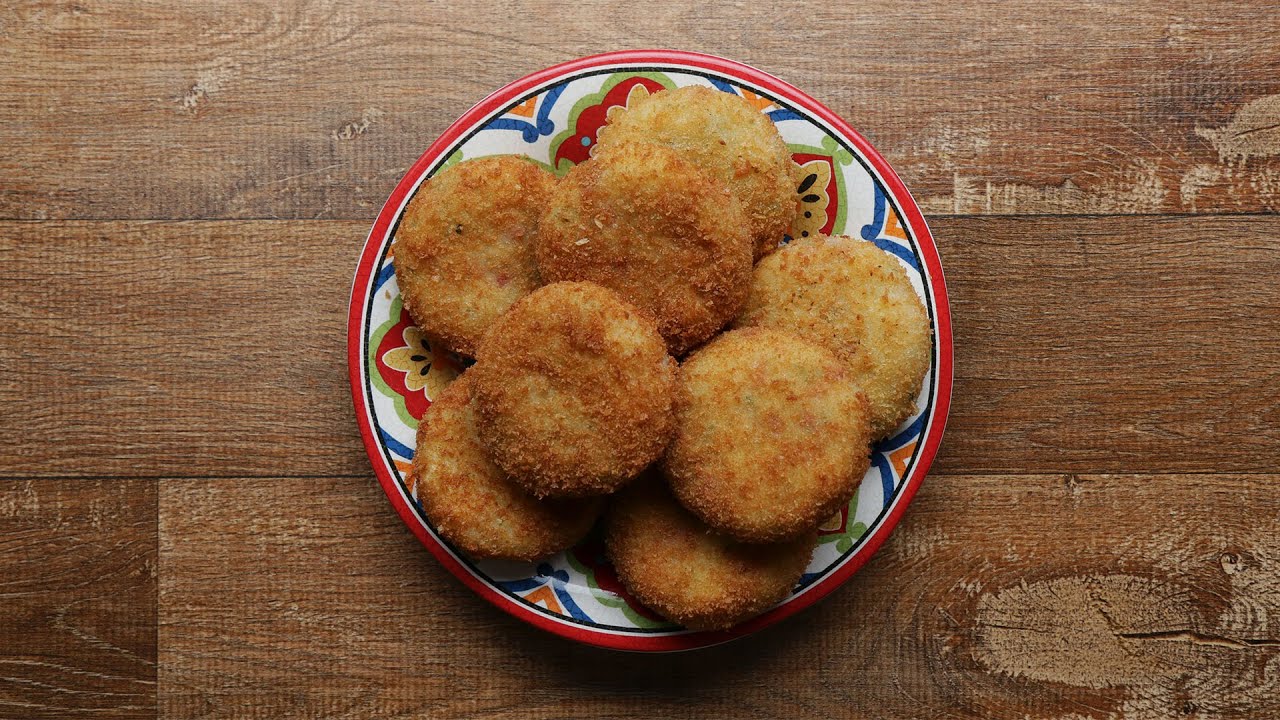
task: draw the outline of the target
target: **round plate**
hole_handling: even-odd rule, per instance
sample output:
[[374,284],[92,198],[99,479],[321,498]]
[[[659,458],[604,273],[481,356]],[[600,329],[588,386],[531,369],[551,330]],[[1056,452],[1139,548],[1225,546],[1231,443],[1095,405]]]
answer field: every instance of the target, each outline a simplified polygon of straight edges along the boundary
[[[917,205],[884,159],[839,116],[787,83],[749,66],[712,56],[676,51],[651,50],[615,52],[576,60],[533,73],[491,94],[449,127],[412,166],[381,209],[360,257],[351,295],[348,330],[349,371],[358,423],[378,480],[403,520],[440,562],[478,594],[512,615],[551,632],[593,645],[637,651],[683,650],[715,644],[764,628],[818,601],[850,577],[883,543],[918,488],[938,448],[948,410],[952,378],[952,351],[948,302],[938,253]],[[628,596],[604,558],[600,541],[594,536],[576,547],[537,564],[468,560],[435,533],[405,478],[414,449],[416,424],[434,396],[461,370],[462,362],[423,339],[402,307],[393,270],[393,236],[404,207],[423,181],[458,160],[503,153],[524,155],[559,174],[591,156],[597,132],[613,109],[660,89],[695,84],[741,95],[774,122],[804,171],[801,212],[792,234],[845,234],[871,241],[900,260],[928,309],[934,341],[933,363],[917,400],[917,411],[889,438],[873,447],[871,466],[849,506],[825,523],[812,561],[791,595],[771,610],[726,632],[692,632],[665,622]]]

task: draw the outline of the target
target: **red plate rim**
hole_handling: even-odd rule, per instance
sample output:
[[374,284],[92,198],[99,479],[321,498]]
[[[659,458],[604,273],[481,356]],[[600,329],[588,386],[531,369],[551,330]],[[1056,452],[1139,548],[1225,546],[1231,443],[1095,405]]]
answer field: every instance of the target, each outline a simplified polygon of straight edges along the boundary
[[[361,436],[379,482],[394,508],[422,544],[453,574],[477,594],[504,611],[539,628],[573,640],[600,647],[630,651],[667,652],[708,647],[744,636],[780,621],[818,602],[846,581],[879,549],[901,518],[926,475],[941,442],[949,410],[953,370],[953,354],[948,297],[939,255],[921,212],[903,183],[887,162],[858,132],[831,110],[787,82],[745,64],[712,55],[686,51],[654,49],[618,51],[589,56],[558,64],[528,75],[490,94],[455,121],[422,155],[403,176],[380,211],[363,248],[353,281],[347,328],[349,378]],[[858,149],[900,209],[919,249],[933,300],[937,361],[933,412],[920,454],[890,512],[849,560],[803,593],[769,611],[729,630],[662,635],[616,633],[575,623],[558,621],[509,598],[474,577],[442,543],[428,533],[381,457],[368,400],[364,395],[363,319],[368,287],[380,249],[379,239],[389,230],[399,209],[420,178],[454,141],[491,113],[534,88],[558,77],[606,65],[653,64],[713,72],[763,88],[824,122]]]

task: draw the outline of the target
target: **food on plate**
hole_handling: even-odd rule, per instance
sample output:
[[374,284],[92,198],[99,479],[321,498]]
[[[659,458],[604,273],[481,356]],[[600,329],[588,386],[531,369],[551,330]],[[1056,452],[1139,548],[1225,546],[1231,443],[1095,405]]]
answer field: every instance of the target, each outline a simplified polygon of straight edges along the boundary
[[677,369],[650,317],[598,284],[574,282],[549,284],[519,301],[495,323],[478,348],[476,365],[467,372],[473,379],[472,394],[477,406],[480,435],[497,465],[521,486],[537,497],[573,497],[608,494],[630,480],[661,455],[674,430],[673,402]]
[[600,130],[597,152],[606,151],[614,144],[634,141],[651,142],[669,146],[728,186],[747,212],[755,259],[761,258],[774,250],[793,223],[798,209],[797,171],[789,150],[770,118],[739,95],[702,86],[687,86],[642,97],[610,116],[609,123]]
[[572,168],[556,187],[540,224],[536,250],[539,270],[546,281],[592,281],[612,290],[653,317],[672,354],[679,355],[709,338],[741,311],[752,266],[752,251],[743,209],[722,183],[706,174],[674,150],[659,145],[627,143],[600,150],[593,159]]
[[671,620],[692,629],[711,630],[726,629],[760,613],[785,598],[799,580],[812,555],[816,535],[811,533],[785,543],[751,546],[713,532],[672,498],[659,478],[645,477],[628,487],[612,500],[605,522],[605,540],[608,555],[622,583],[639,601]]
[[540,285],[533,248],[535,228],[554,186],[556,177],[526,159],[509,155],[467,160],[448,168],[426,182],[412,198],[395,233],[394,260],[397,281],[409,313],[424,332],[443,341],[451,349],[472,357],[485,331],[506,309]]
[[852,370],[854,379],[863,389],[870,405],[872,440],[886,437],[914,412],[916,396],[931,362],[932,344],[928,315],[899,260],[869,242],[841,236],[829,237],[818,235],[794,241],[758,264],[754,271],[746,309],[734,324],[738,327],[769,327],[788,331],[832,349]]
[[850,370],[829,349],[780,330],[754,328],[727,332],[692,355],[681,366],[676,433],[662,464],[676,499],[711,527],[745,542],[771,542],[797,537],[814,530],[850,500],[869,464],[869,425],[866,399],[853,382]]
[[[478,144],[462,144],[481,153],[510,146],[540,157],[494,156],[453,163],[425,182],[395,215],[393,259],[403,305],[419,329],[383,330],[377,349],[364,348],[392,393],[405,389],[400,418],[422,414],[405,485],[449,549],[471,558],[534,562],[575,546],[570,555],[533,569],[507,566],[493,576],[552,613],[646,629],[659,615],[696,631],[724,631],[770,609],[795,590],[810,562],[825,567],[851,552],[861,524],[846,509],[870,467],[872,443],[889,436],[915,413],[918,392],[933,360],[933,328],[912,267],[872,243],[822,232],[865,225],[871,210],[867,179],[841,175],[858,169],[817,124],[773,121],[800,111],[764,95],[688,75],[604,76],[573,101],[543,92],[497,123],[486,120]],[[444,380],[415,395],[430,369],[405,364],[424,336],[476,361],[451,386]],[[607,612],[600,618],[580,590],[562,583],[582,572]],[[900,460],[913,447],[905,437],[878,446],[907,481]],[[369,297],[378,312],[398,313],[393,284]],[[383,446],[403,456],[397,428]],[[558,178],[540,162],[555,158]],[[819,532],[830,535],[815,559]],[[669,80],[699,84],[669,90]]]
[[417,445],[412,466],[412,487],[428,518],[442,536],[473,559],[494,558],[529,561],[536,560],[574,545],[590,531],[604,504],[600,498],[569,500],[538,500],[508,479],[492,461],[477,436],[475,414],[471,399],[471,377],[469,371],[446,388],[427,410],[417,429]]

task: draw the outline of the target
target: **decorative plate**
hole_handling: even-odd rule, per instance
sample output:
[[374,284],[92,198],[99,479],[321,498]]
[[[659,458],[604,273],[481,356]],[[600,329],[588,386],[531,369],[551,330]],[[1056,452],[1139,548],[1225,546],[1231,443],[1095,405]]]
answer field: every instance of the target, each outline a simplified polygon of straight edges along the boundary
[[[349,372],[359,427],[380,484],[403,519],[438,560],[479,595],[514,616],[559,635],[598,646],[637,651],[685,650],[715,644],[762,629],[818,601],[850,577],[883,543],[918,488],[939,446],[949,405],[952,376],[952,350],[947,297],[938,253],[917,205],[884,159],[840,117],[791,85],[747,65],[711,56],[679,51],[623,51],[579,59],[533,73],[491,94],[449,127],[412,166],[383,206],[360,256],[350,301],[348,335]],[[590,157],[598,131],[612,111],[647,93],[696,83],[740,95],[774,121],[804,173],[800,189],[803,206],[792,235],[847,234],[871,241],[901,260],[929,312],[935,345],[932,366],[917,400],[917,412],[888,439],[873,447],[872,464],[850,505],[824,524],[812,562],[790,596],[767,612],[726,632],[692,632],[666,622],[630,598],[605,560],[597,538],[539,563],[473,562],[452,548],[430,525],[406,477],[414,450],[416,424],[434,397],[461,370],[462,362],[428,343],[404,312],[394,276],[392,238],[405,205],[424,179],[461,159],[508,153],[525,155],[559,174]]]

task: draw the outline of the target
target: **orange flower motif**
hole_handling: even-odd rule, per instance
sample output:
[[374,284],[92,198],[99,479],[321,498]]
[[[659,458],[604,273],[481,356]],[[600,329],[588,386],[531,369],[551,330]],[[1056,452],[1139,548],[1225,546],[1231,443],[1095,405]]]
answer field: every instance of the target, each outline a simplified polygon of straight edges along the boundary
[[790,234],[793,240],[818,234],[828,221],[828,207],[831,201],[826,190],[832,178],[832,168],[828,162],[821,160],[812,160],[799,166],[801,181],[797,189],[800,201],[799,211],[792,227]]
[[819,533],[830,533],[839,532],[844,529],[845,523],[845,510],[838,511],[819,528]]
[[433,398],[459,374],[458,368],[445,354],[434,352],[428,340],[417,327],[410,326],[404,329],[402,336],[407,345],[387,351],[382,359],[387,366],[405,374],[405,387],[412,392],[424,389],[428,398]]

